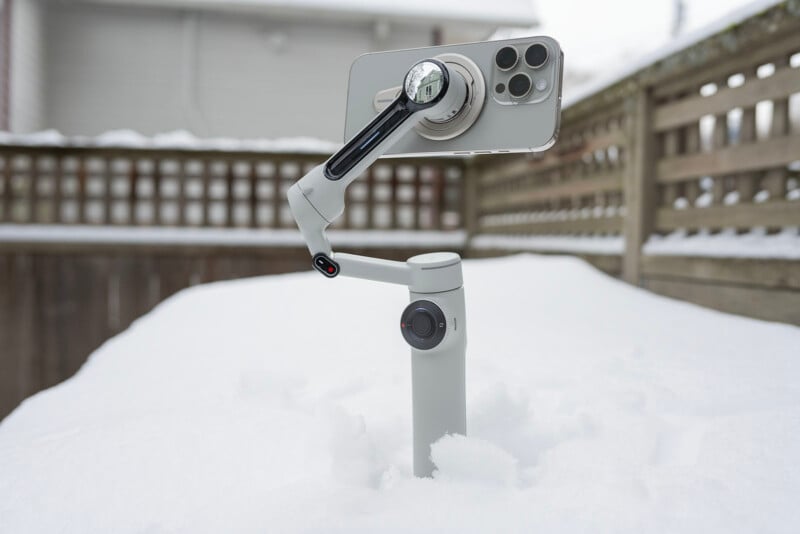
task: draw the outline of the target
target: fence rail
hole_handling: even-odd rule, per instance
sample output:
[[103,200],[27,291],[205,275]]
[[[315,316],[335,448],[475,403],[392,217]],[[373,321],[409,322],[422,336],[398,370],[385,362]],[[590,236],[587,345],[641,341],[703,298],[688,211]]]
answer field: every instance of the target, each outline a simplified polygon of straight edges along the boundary
[[[23,224],[65,224],[251,228],[294,228],[285,192],[301,176],[326,158],[322,155],[275,153],[101,148],[97,147],[56,147],[0,146],[0,190],[2,194],[0,222]],[[460,226],[463,161],[456,159],[403,159],[383,159],[347,190],[348,211],[333,227],[352,229],[452,229]]]
[[[650,241],[667,234],[697,236],[782,233],[796,240],[800,219],[800,1],[789,0],[762,11],[652,63],[567,107],[563,112],[560,139],[543,154],[482,156],[471,159],[383,159],[348,189],[347,210],[335,227],[345,234],[380,234],[376,249],[351,240],[345,249],[396,259],[443,247],[471,256],[497,255],[522,250],[578,254],[611,274],[663,294],[746,315],[800,324],[800,261],[790,258],[724,258],[698,253],[653,253]],[[292,234],[294,227],[285,198],[287,187],[325,156],[310,154],[21,145],[0,147],[0,229],[43,228],[165,230],[179,232],[177,242],[85,239],[60,244],[57,236],[42,240],[0,240],[0,416],[30,393],[71,375],[89,351],[175,290],[201,282],[308,268],[308,256],[299,238],[285,242],[232,244],[232,236]],[[180,242],[193,232],[204,233],[202,240]],[[220,230],[224,234],[215,241],[208,236]]]

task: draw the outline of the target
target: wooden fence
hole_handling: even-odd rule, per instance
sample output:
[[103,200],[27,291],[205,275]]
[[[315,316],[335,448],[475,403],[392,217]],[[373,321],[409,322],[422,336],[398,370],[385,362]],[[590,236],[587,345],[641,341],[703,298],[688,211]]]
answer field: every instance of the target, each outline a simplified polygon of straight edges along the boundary
[[[662,59],[565,108],[560,139],[551,150],[540,155],[498,163],[485,161],[477,171],[476,190],[467,192],[470,212],[464,217],[484,244],[488,234],[592,236],[598,238],[618,236],[619,254],[581,254],[604,270],[654,291],[724,310],[761,318],[800,324],[800,261],[790,259],[714,257],[710,255],[649,253],[646,241],[675,232],[688,236],[760,232],[767,235],[783,232],[797,236],[800,211],[800,2],[784,2]],[[492,256],[505,251],[485,246],[471,253]]]
[[[71,147],[0,146],[0,150],[0,318],[0,418],[24,398],[74,374],[90,352],[175,291],[203,282],[310,269],[310,257],[289,213],[285,190],[325,155]],[[463,159],[404,159],[381,161],[348,190],[348,211],[330,234],[340,250],[402,260],[415,254],[445,248],[462,252],[464,239],[461,231]],[[370,238],[366,230],[382,230],[380,239]],[[427,245],[417,245],[422,234]]]
[[[136,149],[107,149],[95,147],[60,147],[0,146],[0,171],[2,190],[0,222],[22,224],[69,224],[154,226],[158,227],[295,228],[286,200],[286,191],[299,177],[326,158],[320,155],[250,152]],[[333,228],[354,229],[452,229],[461,226],[460,181],[463,165],[459,160],[424,160],[407,158],[385,161],[374,166],[347,191],[348,210]]]
[[[349,188],[345,215],[337,224],[339,249],[401,260],[425,250],[449,249],[474,257],[528,250],[579,254],[607,272],[657,292],[725,310],[761,318],[800,324],[800,260],[785,258],[730,258],[708,253],[666,252],[653,246],[659,236],[679,232],[686,236],[792,233],[796,239],[800,213],[800,4],[793,0],[775,6],[663,58],[565,107],[559,141],[547,153],[525,156],[483,156],[472,159],[383,159]],[[285,199],[287,187],[325,155],[249,152],[30,146],[0,146],[0,417],[26,396],[70,376],[94,348],[174,291],[201,282],[308,268],[308,255],[291,219]],[[605,243],[603,253],[566,244]]]

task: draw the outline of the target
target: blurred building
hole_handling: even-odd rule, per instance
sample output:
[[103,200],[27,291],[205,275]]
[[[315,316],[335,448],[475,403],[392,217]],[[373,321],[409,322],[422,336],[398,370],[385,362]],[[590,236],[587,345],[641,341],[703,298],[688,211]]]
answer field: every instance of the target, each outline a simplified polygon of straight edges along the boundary
[[305,135],[337,140],[342,136],[349,65],[355,57],[366,52],[486,39],[500,27],[528,27],[536,23],[531,0],[449,0],[434,2],[427,0],[169,0],[4,0],[2,4],[0,129],[23,133],[52,127],[70,135],[95,135],[111,129],[130,128],[148,134],[184,128],[199,136],[280,137]]

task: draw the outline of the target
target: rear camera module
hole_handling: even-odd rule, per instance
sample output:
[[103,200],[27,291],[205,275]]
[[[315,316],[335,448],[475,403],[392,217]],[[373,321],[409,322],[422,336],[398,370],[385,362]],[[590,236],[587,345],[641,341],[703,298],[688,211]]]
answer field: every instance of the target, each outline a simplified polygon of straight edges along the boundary
[[542,67],[546,62],[548,58],[548,50],[544,45],[536,43],[528,47],[525,53],[525,61],[527,65],[534,69]]
[[495,56],[495,63],[500,70],[507,71],[513,68],[518,63],[518,51],[513,47],[507,46],[500,49]]
[[511,95],[516,98],[521,98],[525,96],[530,92],[532,85],[530,77],[524,73],[518,73],[511,77],[508,83],[508,90]]

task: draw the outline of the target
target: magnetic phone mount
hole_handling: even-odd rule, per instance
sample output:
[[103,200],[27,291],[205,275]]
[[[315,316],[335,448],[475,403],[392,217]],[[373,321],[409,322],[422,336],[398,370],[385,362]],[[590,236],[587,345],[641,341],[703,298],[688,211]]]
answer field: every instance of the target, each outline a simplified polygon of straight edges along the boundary
[[472,60],[460,54],[451,53],[434,56],[438,60],[443,62],[453,71],[461,75],[465,79],[467,90],[467,95],[463,106],[457,115],[445,121],[426,118],[416,125],[415,130],[420,136],[433,140],[446,140],[455,138],[468,130],[478,118],[483,108],[486,95],[486,85],[482,72]]
[[[433,140],[445,140],[452,139],[466,132],[477,120],[483,108],[486,97],[486,83],[481,70],[472,60],[460,54],[450,53],[435,56],[434,59],[445,63],[452,72],[457,73],[465,80],[467,93],[463,105],[456,115],[445,119],[424,118],[413,128],[420,136]],[[402,93],[403,87],[399,86],[383,90],[377,93],[373,100],[373,108],[379,113],[385,110],[390,103]]]
[[396,130],[402,136],[403,131],[398,128],[414,115],[418,116],[417,121],[426,120],[440,121],[444,124],[456,119],[466,106],[469,91],[465,80],[462,75],[449,68],[441,61],[434,59],[427,59],[413,65],[406,75],[402,89],[398,97],[365,127],[349,140],[342,149],[332,156],[325,165],[325,176],[332,180],[338,180],[351,171],[362,160],[377,150],[379,146],[388,142]]

